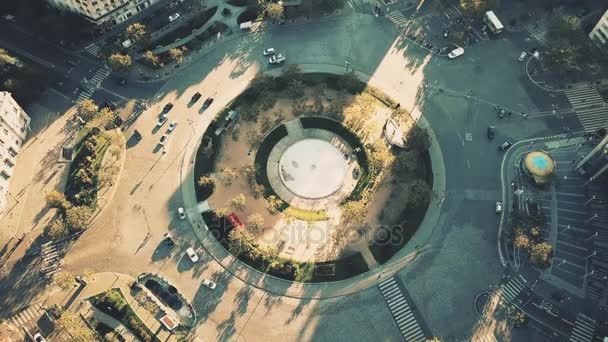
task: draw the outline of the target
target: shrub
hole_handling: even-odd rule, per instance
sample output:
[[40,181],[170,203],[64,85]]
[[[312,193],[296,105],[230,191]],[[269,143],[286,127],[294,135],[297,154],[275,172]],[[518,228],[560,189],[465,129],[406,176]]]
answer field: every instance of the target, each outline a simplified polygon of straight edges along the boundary
[[65,219],[66,225],[72,230],[81,230],[87,227],[88,224],[93,213],[93,211],[91,208],[84,206],[77,206],[69,208],[66,212]]
[[63,211],[64,211],[70,207],[70,204],[65,197],[65,195],[57,191],[51,191],[45,195],[45,200],[48,206],[52,208],[57,208]]

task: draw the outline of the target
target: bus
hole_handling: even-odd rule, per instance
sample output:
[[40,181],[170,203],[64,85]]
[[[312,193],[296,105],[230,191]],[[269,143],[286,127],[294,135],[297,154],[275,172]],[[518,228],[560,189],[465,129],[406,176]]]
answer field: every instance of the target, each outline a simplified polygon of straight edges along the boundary
[[504,27],[493,11],[487,11],[484,16],[484,22],[487,27],[495,34],[497,34],[501,33]]

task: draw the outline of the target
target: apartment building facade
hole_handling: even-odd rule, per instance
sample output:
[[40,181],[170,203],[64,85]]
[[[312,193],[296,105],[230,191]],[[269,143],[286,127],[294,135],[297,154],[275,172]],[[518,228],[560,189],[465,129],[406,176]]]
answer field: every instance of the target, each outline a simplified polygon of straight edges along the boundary
[[590,38],[595,42],[599,44],[599,45],[608,46],[608,9],[600,19],[589,34],[589,38]]
[[81,15],[90,21],[98,25],[104,24],[109,25],[114,25],[124,21],[130,17],[161,0],[46,0],[52,5],[57,8],[77,13]]
[[0,217],[5,212],[9,196],[9,186],[10,180],[13,175],[13,170],[16,163],[16,158],[27,135],[30,130],[30,118],[13,98],[9,92],[0,92],[0,188]]

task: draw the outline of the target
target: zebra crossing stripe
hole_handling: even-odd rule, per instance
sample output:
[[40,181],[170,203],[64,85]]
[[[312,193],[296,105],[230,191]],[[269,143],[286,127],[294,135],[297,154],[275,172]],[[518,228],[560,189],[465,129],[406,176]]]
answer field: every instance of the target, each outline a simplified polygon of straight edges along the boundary
[[384,281],[378,285],[381,293],[384,298],[398,328],[405,341],[409,342],[413,341],[416,342],[425,340],[424,332],[423,332],[402,291],[402,288],[398,286],[396,281],[393,277]]

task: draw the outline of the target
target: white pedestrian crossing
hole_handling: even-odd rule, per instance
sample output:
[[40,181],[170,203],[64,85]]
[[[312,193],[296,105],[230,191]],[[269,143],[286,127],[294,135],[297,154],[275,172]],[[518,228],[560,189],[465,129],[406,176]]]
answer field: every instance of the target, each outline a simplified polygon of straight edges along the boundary
[[8,318],[5,322],[12,330],[14,332],[18,334],[22,337],[25,337],[23,331],[23,327],[26,327],[29,323],[33,322],[35,323],[42,314],[41,304],[37,303],[26,308],[13,315],[12,317]]
[[443,13],[449,21],[450,20],[454,20],[458,18],[462,17],[462,15],[461,11],[457,8],[453,6],[448,6],[444,11]]
[[550,20],[546,17],[544,17],[537,22],[530,24],[526,26],[526,30],[536,41],[542,45],[546,45],[549,36]]
[[515,299],[524,288],[526,283],[517,276],[510,279],[507,283],[503,284],[500,288],[501,293],[500,294],[503,300],[507,303],[509,303]]
[[395,11],[388,14],[387,17],[397,28],[400,32],[407,24],[409,20],[399,11]]
[[103,81],[111,72],[110,68],[106,66],[103,66],[95,72],[93,76],[88,82],[85,90],[80,93],[77,99],[77,103],[79,103],[89,99],[96,90],[96,89],[100,87]]
[[101,52],[101,47],[98,45],[94,43],[92,43],[84,48],[87,52],[96,57],[100,57],[99,56]]
[[379,288],[395,321],[395,322],[405,341],[410,342],[421,342],[426,341],[426,337],[415,317],[401,289],[398,285],[394,277],[392,277],[385,280],[379,284]]
[[596,321],[580,313],[579,313],[576,318],[575,324],[570,336],[569,341],[572,342],[590,342],[593,340],[597,324]]
[[598,90],[594,88],[582,88],[578,89],[569,89],[564,92],[571,105],[574,110],[581,125],[585,131],[595,131],[600,128],[604,128],[608,126],[608,105],[604,100]]

